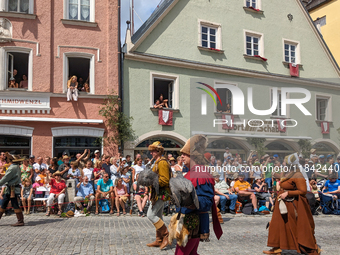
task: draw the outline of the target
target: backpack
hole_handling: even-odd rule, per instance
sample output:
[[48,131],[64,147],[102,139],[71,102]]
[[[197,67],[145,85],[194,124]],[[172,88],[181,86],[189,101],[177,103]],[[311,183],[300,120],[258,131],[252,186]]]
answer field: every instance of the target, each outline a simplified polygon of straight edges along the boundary
[[244,205],[242,209],[242,213],[246,214],[247,215],[251,215],[253,210],[253,206],[252,203],[248,203],[244,204]]
[[99,205],[101,213],[105,212],[109,212],[110,210],[109,206],[108,201],[107,199],[104,199],[99,201]]
[[71,203],[67,204],[66,208],[64,210],[65,213],[69,211],[75,212],[75,205],[72,201]]

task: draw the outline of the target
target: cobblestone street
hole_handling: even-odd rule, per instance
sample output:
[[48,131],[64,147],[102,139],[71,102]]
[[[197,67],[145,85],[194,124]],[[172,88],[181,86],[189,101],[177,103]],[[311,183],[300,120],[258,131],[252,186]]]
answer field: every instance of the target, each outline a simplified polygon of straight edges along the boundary
[[[10,227],[9,224],[15,223],[16,219],[14,215],[2,218],[0,222],[1,233],[0,244],[0,254],[107,254],[174,254],[175,244],[161,252],[156,248],[150,248],[145,245],[154,239],[155,233],[153,226],[147,218],[140,218],[136,216],[122,216],[118,217],[106,215],[65,219],[53,216],[47,217],[40,213],[31,215],[25,217],[26,226],[19,228]],[[270,218],[269,216],[231,216],[227,213],[224,217],[225,222],[222,226],[224,234],[219,242],[212,233],[211,243],[201,243],[199,249],[199,255],[214,254],[225,254],[232,255],[249,254],[253,255],[262,254],[262,250],[267,249],[266,244],[267,233],[265,227]],[[339,240],[340,235],[337,229],[340,221],[338,216],[323,216],[315,216],[316,228],[316,237],[323,250],[322,254],[339,255]],[[164,221],[168,224],[171,217],[167,216]]]

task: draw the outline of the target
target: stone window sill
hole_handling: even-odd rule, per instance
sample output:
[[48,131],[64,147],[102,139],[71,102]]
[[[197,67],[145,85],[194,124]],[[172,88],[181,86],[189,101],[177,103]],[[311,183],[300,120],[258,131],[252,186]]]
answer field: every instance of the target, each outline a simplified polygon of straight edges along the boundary
[[267,58],[266,60],[263,59],[264,57],[261,58],[261,57],[252,56],[252,55],[243,54],[244,58],[252,59],[264,62],[267,62]]
[[181,111],[179,109],[165,108],[161,108],[163,109],[158,108],[150,107],[150,110],[154,112],[157,112],[159,110],[164,110],[171,111],[175,113],[179,113]]
[[33,14],[20,13],[16,12],[6,12],[0,11],[0,17],[11,17],[15,18],[30,19],[36,19],[37,15]]
[[261,10],[256,10],[256,9],[244,6],[243,9],[246,11],[254,13],[261,14],[261,15],[265,12]]
[[[287,66],[288,68],[290,63],[285,61],[282,61],[283,65]],[[302,64],[298,64],[300,69],[301,68],[304,66]]]
[[212,52],[223,54],[224,52],[224,50],[215,49],[203,47],[201,46],[197,46],[199,50],[202,50]]
[[315,120],[316,123],[320,124],[322,122],[327,122],[331,124],[333,124],[333,121],[329,121],[325,120],[323,121],[319,120]]
[[88,27],[96,27],[99,25],[95,22],[90,22],[77,20],[62,19],[61,18],[62,24],[67,25],[81,26]]

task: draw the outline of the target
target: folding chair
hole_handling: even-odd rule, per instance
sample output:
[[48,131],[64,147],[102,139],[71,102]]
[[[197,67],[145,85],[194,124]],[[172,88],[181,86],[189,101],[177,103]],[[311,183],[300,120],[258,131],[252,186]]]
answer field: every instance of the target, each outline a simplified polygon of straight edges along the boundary
[[323,214],[334,214],[335,208],[334,209],[333,197],[332,195],[324,194],[320,192],[319,194],[320,198],[320,202],[321,210]]
[[[42,197],[44,198],[34,198],[33,201],[33,207],[32,212],[34,213],[35,208],[36,206],[36,202],[41,201],[43,202],[44,201],[46,202],[48,198]],[[49,195],[50,189],[51,188],[47,188],[43,186],[39,187],[36,190],[40,192],[45,192],[45,196],[48,195]]]

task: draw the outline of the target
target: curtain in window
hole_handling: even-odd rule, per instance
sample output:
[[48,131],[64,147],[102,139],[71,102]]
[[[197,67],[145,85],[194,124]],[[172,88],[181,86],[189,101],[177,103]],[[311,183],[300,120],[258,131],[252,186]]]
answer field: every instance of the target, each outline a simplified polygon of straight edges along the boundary
[[81,0],[81,20],[88,21],[90,20],[90,0]]
[[18,4],[18,0],[8,0],[8,11],[17,12],[18,10],[17,11]]
[[21,0],[20,3],[20,12],[28,13],[29,11],[29,1],[31,0]]
[[69,0],[69,19],[78,19],[78,0]]

